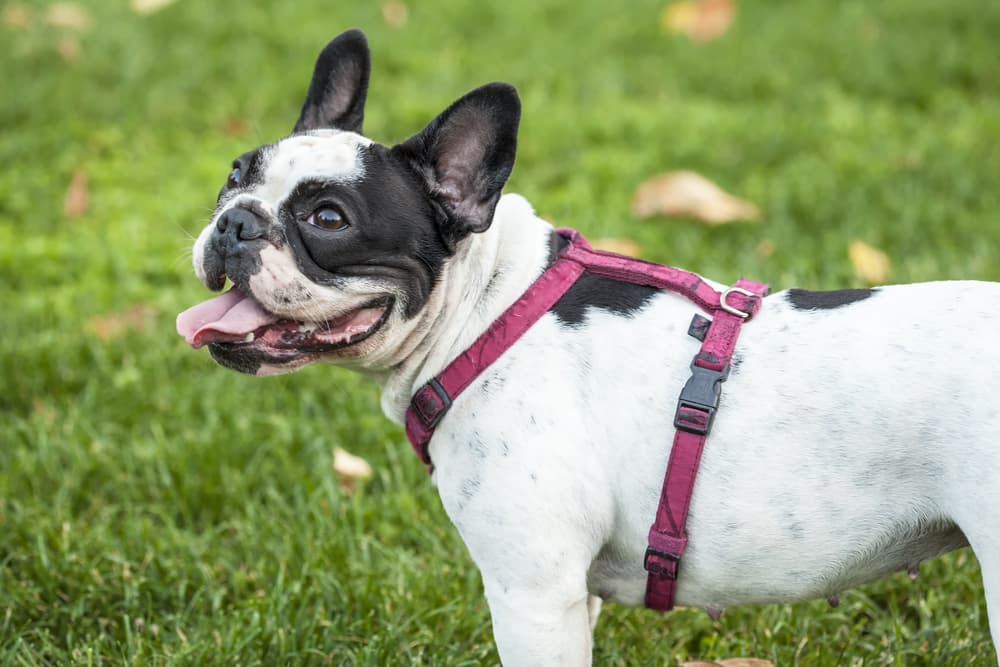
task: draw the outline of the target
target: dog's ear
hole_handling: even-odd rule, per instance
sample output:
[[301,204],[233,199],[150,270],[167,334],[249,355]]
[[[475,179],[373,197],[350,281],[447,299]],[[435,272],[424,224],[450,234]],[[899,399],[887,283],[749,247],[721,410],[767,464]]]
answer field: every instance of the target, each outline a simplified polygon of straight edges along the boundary
[[319,54],[309,88],[298,120],[293,132],[331,128],[361,133],[370,73],[370,54],[365,34],[356,28],[344,32],[332,40]]
[[490,226],[501,191],[513,168],[520,115],[520,101],[515,89],[507,84],[491,83],[474,90],[459,99],[432,121],[424,130],[392,149],[409,161],[424,178],[433,199],[443,211],[442,236],[452,245],[469,234],[484,231]]

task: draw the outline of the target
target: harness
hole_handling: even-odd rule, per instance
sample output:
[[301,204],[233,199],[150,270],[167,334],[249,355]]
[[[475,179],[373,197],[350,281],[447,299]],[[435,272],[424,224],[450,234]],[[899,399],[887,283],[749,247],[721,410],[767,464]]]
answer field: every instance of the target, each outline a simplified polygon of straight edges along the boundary
[[405,420],[406,435],[420,459],[432,469],[428,446],[437,425],[449,410],[454,399],[557,303],[583,273],[674,292],[685,297],[711,316],[711,321],[700,314],[694,315],[688,334],[703,342],[691,365],[692,373],[680,393],[674,420],[675,434],[656,515],[649,532],[643,567],[648,571],[645,607],[662,611],[672,610],[679,563],[687,544],[685,524],[701,454],[718,408],[722,383],[728,378],[731,360],[742,324],[755,316],[768,289],[765,284],[743,279],[719,293],[697,275],[680,269],[592,249],[583,236],[574,230],[560,229],[556,231],[568,242],[552,264],[476,341],[441,372],[416,391],[407,410]]

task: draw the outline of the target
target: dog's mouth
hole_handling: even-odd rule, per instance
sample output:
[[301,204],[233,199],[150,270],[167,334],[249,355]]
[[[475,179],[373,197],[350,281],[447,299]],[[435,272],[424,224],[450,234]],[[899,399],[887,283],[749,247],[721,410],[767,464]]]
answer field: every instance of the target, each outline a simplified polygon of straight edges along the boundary
[[390,296],[379,297],[358,308],[330,320],[319,322],[308,322],[285,319],[267,311],[253,298],[234,287],[222,295],[192,307],[178,315],[176,322],[177,332],[195,349],[211,343],[214,350],[255,352],[276,362],[283,360],[291,361],[303,355],[317,355],[331,352],[357,344],[373,335],[386,321],[391,310],[392,300]]

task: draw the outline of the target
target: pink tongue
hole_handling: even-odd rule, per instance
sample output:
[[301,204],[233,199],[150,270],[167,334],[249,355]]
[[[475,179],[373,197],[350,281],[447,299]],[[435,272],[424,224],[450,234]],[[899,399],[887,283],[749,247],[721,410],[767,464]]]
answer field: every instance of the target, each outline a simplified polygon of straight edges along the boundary
[[235,337],[248,335],[263,326],[277,322],[278,318],[262,309],[255,301],[234,287],[226,293],[190,308],[176,316],[176,330],[193,348],[198,348],[215,340],[232,341]]

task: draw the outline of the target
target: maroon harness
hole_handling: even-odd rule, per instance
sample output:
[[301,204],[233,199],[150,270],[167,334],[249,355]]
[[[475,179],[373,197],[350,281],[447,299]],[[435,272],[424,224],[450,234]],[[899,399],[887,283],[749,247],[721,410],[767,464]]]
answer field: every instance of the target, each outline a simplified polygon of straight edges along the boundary
[[710,320],[696,313],[688,333],[703,342],[691,364],[692,374],[680,393],[674,420],[676,430],[655,520],[650,528],[644,566],[648,573],[645,601],[646,607],[664,611],[672,609],[679,562],[687,543],[685,524],[701,453],[719,403],[721,383],[726,381],[741,325],[755,315],[769,289],[766,285],[741,278],[734,286],[719,292],[704,282],[698,275],[679,269],[592,249],[583,237],[575,230],[557,230],[568,242],[551,266],[465,351],[415,393],[405,416],[406,435],[423,463],[432,466],[427,447],[437,425],[451,407],[452,401],[557,303],[583,273],[674,292],[685,297],[713,316]]

